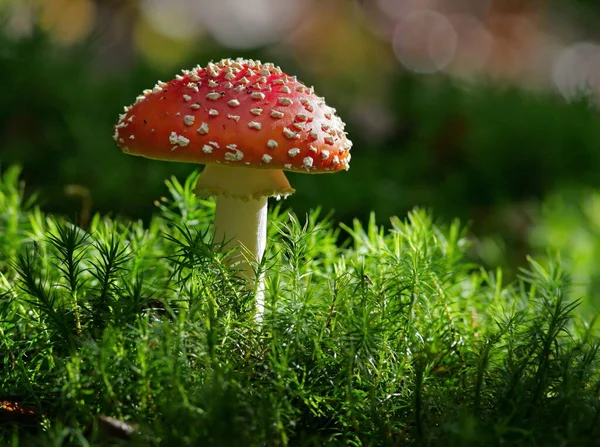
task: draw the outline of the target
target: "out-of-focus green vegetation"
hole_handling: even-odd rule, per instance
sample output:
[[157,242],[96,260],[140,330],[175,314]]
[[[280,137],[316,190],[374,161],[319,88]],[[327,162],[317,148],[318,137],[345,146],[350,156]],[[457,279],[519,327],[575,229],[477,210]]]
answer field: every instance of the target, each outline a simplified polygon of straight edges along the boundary
[[592,312],[600,308],[600,256],[600,193],[596,190],[573,190],[551,195],[546,200],[542,207],[536,211],[535,224],[530,233],[530,239],[532,247],[539,255],[548,254],[552,255],[557,253],[561,255],[563,264],[571,273],[573,284],[573,293],[575,297],[587,296],[587,310]]

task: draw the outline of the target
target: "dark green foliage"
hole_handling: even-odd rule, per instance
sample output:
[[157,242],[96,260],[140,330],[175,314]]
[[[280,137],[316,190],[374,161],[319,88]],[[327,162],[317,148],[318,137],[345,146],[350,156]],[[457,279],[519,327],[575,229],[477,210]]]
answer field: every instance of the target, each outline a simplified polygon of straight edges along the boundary
[[195,175],[182,185],[174,179],[168,183],[172,198],[159,201],[160,214],[145,225],[94,216],[86,229],[44,214],[23,199],[14,170],[4,175],[0,192],[0,235],[11,231],[10,248],[0,264],[0,399],[31,407],[39,417],[26,422],[0,414],[0,443],[18,445],[99,445],[108,438],[104,415],[127,421],[135,432],[126,445],[510,445],[593,445],[599,438],[600,348],[595,321],[585,322],[578,312],[579,301],[570,298],[570,279],[559,260],[530,263],[513,283],[506,284],[499,269],[492,274],[467,261],[464,255],[469,243],[460,224],[436,225],[426,211],[414,210],[405,221],[393,217],[388,229],[377,226],[374,214],[366,225],[338,226],[315,211],[301,219],[278,208],[271,213],[269,244],[263,268],[266,273],[266,310],[262,323],[255,320],[252,293],[223,262],[209,234],[213,203],[195,198],[192,192]]

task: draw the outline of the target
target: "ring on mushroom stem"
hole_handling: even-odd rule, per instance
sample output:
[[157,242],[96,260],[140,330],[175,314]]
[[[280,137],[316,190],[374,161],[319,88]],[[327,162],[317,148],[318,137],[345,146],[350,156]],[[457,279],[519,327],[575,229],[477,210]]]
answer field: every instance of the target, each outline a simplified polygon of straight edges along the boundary
[[216,196],[214,231],[216,242],[229,241],[226,249],[236,246],[243,248],[247,258],[239,250],[227,261],[240,267],[250,286],[256,287],[258,318],[263,314],[264,283],[262,276],[257,279],[252,264],[261,261],[266,245],[267,197],[286,197],[294,192],[283,171],[306,173],[330,173],[349,169],[351,142],[344,131],[344,123],[328,105],[309,88],[273,64],[244,59],[226,60],[184,71],[169,83],[158,82],[153,89],[145,90],[131,107],[126,107],[115,127],[114,138],[123,152],[153,159],[197,163],[206,165],[197,182],[196,191],[201,196]]

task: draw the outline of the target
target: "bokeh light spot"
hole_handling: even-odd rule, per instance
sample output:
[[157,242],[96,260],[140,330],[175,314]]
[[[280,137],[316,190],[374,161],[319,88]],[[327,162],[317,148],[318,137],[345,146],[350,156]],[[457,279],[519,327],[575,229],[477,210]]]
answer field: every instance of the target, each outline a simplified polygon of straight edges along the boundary
[[240,49],[249,48],[254,48],[277,41],[287,34],[302,15],[302,11],[310,5],[310,0],[203,0],[197,3],[201,6],[202,13],[199,17],[203,25],[220,44],[227,47]]
[[452,62],[457,48],[458,36],[452,25],[446,17],[434,11],[427,10],[415,12],[408,15],[396,26],[393,37],[393,48],[398,59],[406,68],[415,72],[425,74],[433,74],[443,69]]
[[491,34],[480,20],[469,14],[454,14],[447,17],[457,34],[457,46],[454,58],[448,68],[453,74],[461,76],[472,76],[481,73],[486,65],[491,55],[494,40]]
[[51,35],[57,43],[67,45],[75,43],[88,35],[92,28],[95,19],[96,7],[92,0],[45,0],[38,2],[40,8],[38,22],[40,27]]
[[135,25],[134,32],[134,40],[136,45],[140,52],[147,61],[152,64],[163,70],[167,67],[173,67],[178,65],[190,54],[194,47],[195,43],[190,40],[173,39],[159,32],[149,23],[142,16]]
[[600,45],[592,42],[578,42],[566,48],[559,54],[555,61],[552,72],[552,78],[555,85],[565,99],[572,99],[579,96],[593,92],[597,94],[600,92]]
[[185,40],[193,38],[202,32],[199,16],[202,13],[194,7],[198,3],[194,0],[142,0],[141,10],[147,21],[160,33],[170,38],[175,39]]

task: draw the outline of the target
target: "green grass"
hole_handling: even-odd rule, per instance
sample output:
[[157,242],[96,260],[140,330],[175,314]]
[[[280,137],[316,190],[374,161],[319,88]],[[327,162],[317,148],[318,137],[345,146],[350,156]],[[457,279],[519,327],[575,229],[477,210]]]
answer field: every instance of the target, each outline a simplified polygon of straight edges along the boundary
[[[214,204],[193,197],[194,175],[183,184],[169,180],[170,198],[157,201],[157,214],[148,225],[95,215],[85,229],[44,213],[23,196],[17,168],[6,170],[0,182],[0,400],[18,404],[23,412],[0,409],[0,445],[96,445],[116,442],[128,445],[485,445],[590,445],[600,443],[600,380],[597,326],[582,319],[569,292],[569,276],[557,258],[543,263],[532,261],[515,282],[505,285],[501,271],[487,272],[465,258],[469,243],[459,222],[438,226],[427,211],[415,210],[405,219],[393,218],[388,229],[376,226],[375,219],[340,228],[316,211],[302,219],[278,208],[271,213],[269,242],[265,259],[267,308],[262,324],[255,321],[252,295],[214,252],[209,230]],[[101,414],[125,421],[136,430],[129,439],[111,438]]]

